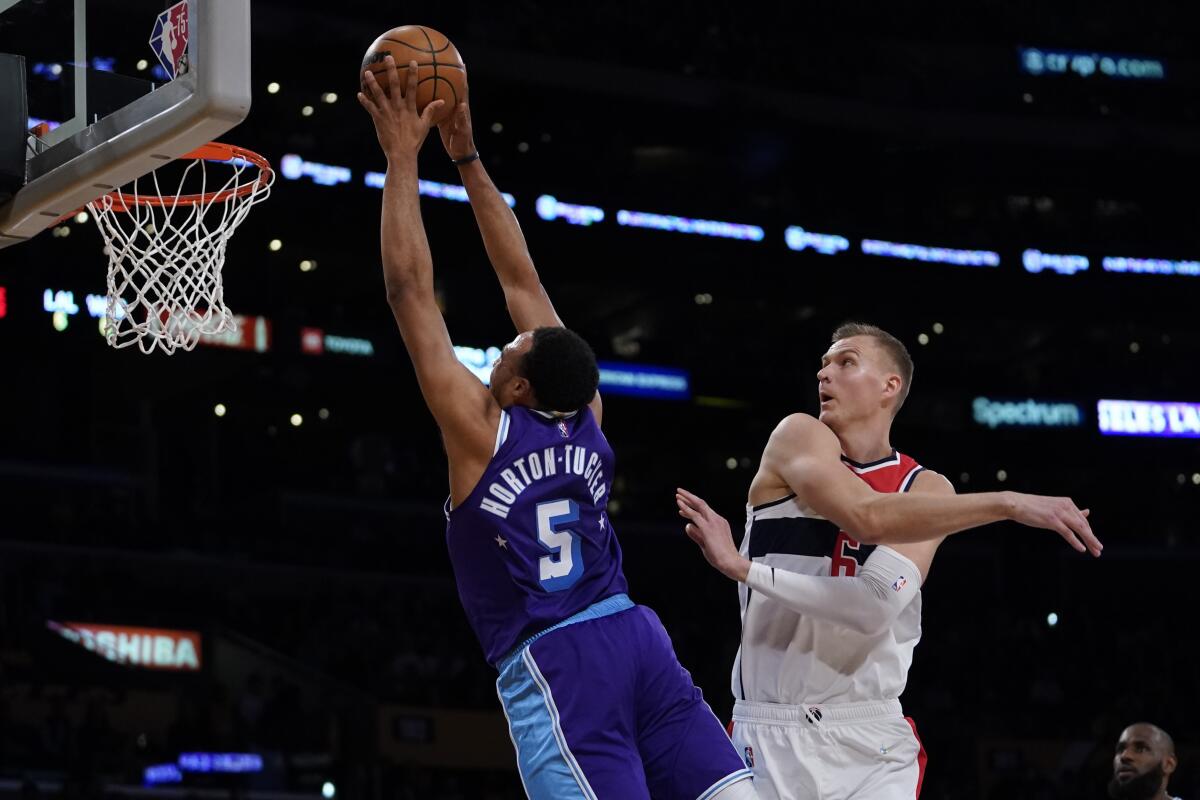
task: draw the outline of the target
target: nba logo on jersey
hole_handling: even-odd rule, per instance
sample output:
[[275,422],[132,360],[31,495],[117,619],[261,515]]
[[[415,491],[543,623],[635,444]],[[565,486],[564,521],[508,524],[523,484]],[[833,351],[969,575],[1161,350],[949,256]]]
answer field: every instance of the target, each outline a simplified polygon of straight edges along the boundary
[[559,420],[557,426],[560,433],[563,438],[569,438],[569,432],[565,420]]
[[753,768],[754,764],[754,754],[752,746],[747,746],[744,748],[745,758],[745,762],[748,767]]
[[149,42],[159,61],[169,78],[173,79],[187,71],[186,53],[189,33],[188,28],[188,0],[182,0],[158,15]]
[[893,590],[899,592],[906,586],[907,582],[905,576],[900,576],[893,582],[892,586]]

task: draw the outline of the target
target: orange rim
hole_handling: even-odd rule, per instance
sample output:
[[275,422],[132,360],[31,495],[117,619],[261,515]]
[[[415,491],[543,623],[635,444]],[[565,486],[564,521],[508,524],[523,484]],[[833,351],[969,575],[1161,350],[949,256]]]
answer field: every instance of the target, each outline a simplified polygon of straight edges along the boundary
[[219,161],[228,161],[237,158],[252,162],[259,170],[259,178],[233,189],[204,193],[162,197],[141,195],[131,196],[118,190],[108,194],[112,201],[111,211],[128,212],[132,206],[172,207],[182,205],[194,205],[221,202],[235,196],[244,196],[254,191],[257,187],[272,182],[273,172],[267,158],[245,148],[217,142],[211,142],[183,155],[180,159]]

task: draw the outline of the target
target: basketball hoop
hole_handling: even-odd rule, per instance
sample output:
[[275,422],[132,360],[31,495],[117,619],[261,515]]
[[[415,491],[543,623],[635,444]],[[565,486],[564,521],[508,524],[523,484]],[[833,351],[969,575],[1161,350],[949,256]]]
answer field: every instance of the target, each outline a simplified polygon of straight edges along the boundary
[[[237,330],[234,317],[223,301],[222,273],[228,241],[254,205],[268,198],[275,175],[267,159],[245,148],[213,142],[183,155],[178,161],[187,161],[174,192],[163,192],[158,169],[133,182],[131,191],[116,190],[88,204],[104,239],[108,258],[107,301],[104,332],[108,344],[117,349],[136,344],[143,353],[151,353],[156,347],[169,354],[180,348],[190,352],[203,337]],[[233,170],[218,190],[208,191],[210,169],[216,171]],[[153,193],[139,191],[139,181],[153,182]],[[183,194],[188,183],[198,184],[199,192]]]

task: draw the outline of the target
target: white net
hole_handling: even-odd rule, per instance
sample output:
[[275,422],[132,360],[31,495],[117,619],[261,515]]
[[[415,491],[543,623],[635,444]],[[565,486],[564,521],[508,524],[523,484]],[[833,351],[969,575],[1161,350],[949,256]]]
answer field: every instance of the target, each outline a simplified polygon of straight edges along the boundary
[[[108,265],[105,335],[110,346],[121,348],[136,344],[143,353],[191,351],[202,338],[236,331],[234,316],[224,302],[222,274],[228,242],[251,208],[268,197],[275,173],[266,167],[225,152],[226,160],[188,159],[175,190],[164,195],[157,170],[134,182],[130,191],[111,192],[88,205],[104,238]],[[210,172],[232,172],[219,188],[209,190]],[[198,184],[199,193],[185,195],[182,190],[190,184]],[[139,183],[153,184],[153,192],[140,193]]]

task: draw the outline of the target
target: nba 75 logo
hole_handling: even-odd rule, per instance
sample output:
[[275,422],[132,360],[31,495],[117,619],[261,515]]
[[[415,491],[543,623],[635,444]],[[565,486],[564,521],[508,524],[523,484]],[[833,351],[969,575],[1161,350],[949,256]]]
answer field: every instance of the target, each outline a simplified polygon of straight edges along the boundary
[[187,71],[187,48],[189,32],[188,0],[182,0],[158,15],[149,43],[170,80]]

